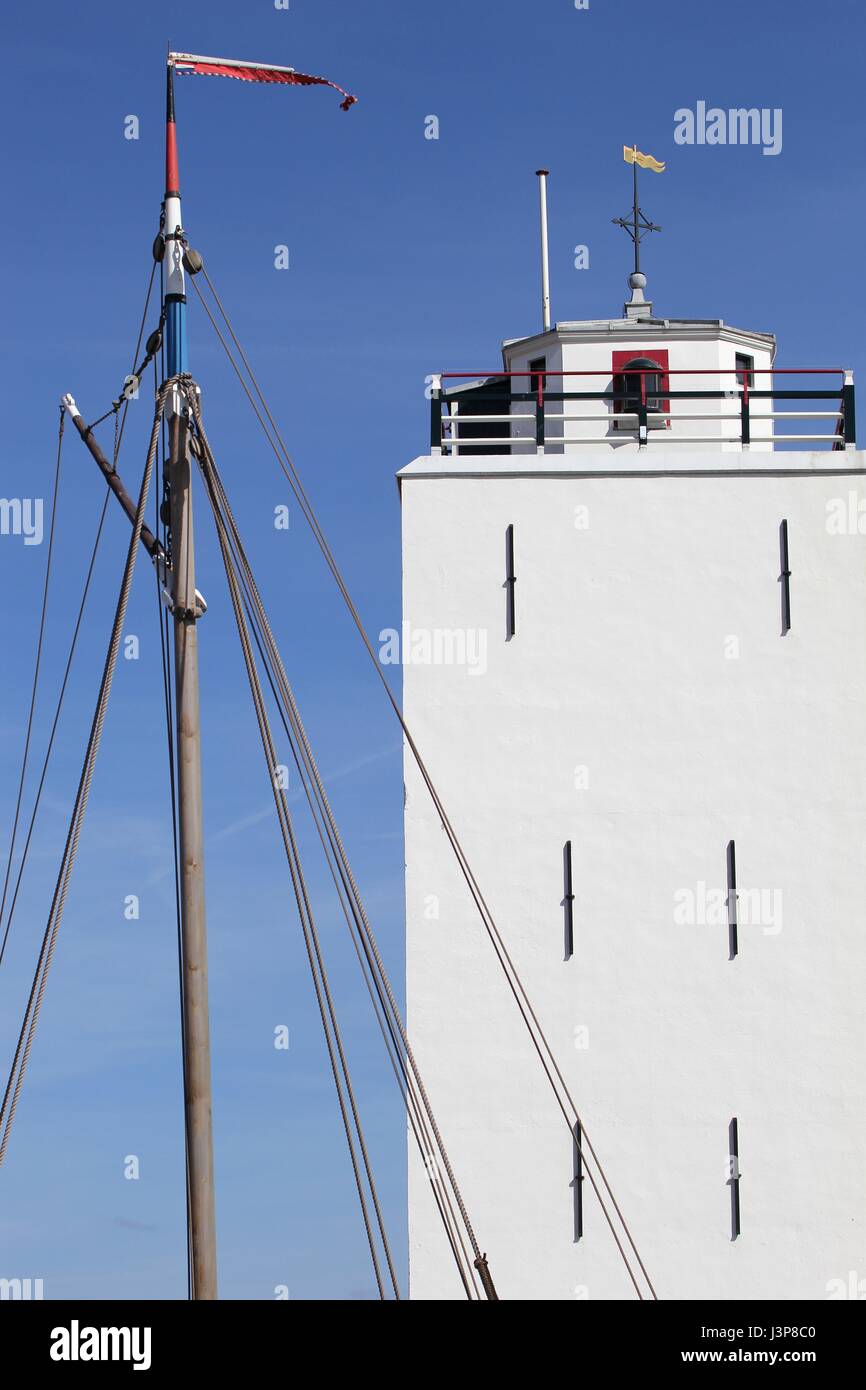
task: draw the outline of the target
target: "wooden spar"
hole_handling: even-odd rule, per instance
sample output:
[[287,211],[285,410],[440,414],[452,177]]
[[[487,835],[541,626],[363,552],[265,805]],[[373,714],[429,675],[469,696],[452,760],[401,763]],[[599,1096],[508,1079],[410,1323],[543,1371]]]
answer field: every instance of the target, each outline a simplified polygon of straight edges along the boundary
[[[73,422],[79,434],[101,471],[110,489],[118,500],[131,523],[135,522],[136,504],[126,490],[119,475],[102,450],[92,431],[92,427],[85,424],[72,396],[68,394],[62,398],[61,403]],[[155,563],[164,557],[163,547],[146,524],[141,525],[141,542]]]

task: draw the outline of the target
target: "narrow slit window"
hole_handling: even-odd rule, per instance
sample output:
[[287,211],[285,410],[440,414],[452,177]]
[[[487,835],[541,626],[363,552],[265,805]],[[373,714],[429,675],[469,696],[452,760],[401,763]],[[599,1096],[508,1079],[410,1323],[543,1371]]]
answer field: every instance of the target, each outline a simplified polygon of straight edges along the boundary
[[573,953],[573,904],[574,900],[572,866],[572,844],[570,840],[565,843],[563,851],[563,898],[564,920],[564,948],[566,960],[570,959]]
[[726,855],[727,875],[727,902],[729,945],[729,959],[733,960],[738,955],[738,924],[737,901],[736,866],[735,844],[734,840],[729,840],[727,847]]
[[730,1189],[731,1209],[731,1237],[732,1241],[739,1237],[741,1230],[740,1191],[739,1139],[738,1132],[738,1117],[733,1117],[729,1124],[729,1171],[728,1184]]
[[788,532],[788,521],[784,518],[780,524],[779,532],[780,554],[781,615],[781,635],[785,636],[791,627],[791,606],[790,583],[791,572],[789,561]]
[[583,1136],[580,1122],[576,1122],[573,1129],[574,1149],[574,1175],[572,1183],[573,1195],[574,1223],[574,1239],[575,1243],[583,1238],[583,1187],[584,1179],[582,1149]]
[[506,592],[506,640],[510,640],[516,633],[515,592],[516,579],[514,569],[514,527],[511,523],[506,529],[506,552],[505,556],[506,570],[505,586]]

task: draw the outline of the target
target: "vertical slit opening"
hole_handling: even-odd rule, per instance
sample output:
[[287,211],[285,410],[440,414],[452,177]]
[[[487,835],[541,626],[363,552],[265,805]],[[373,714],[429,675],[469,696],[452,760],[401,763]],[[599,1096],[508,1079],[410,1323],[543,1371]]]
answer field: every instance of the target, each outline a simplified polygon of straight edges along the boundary
[[779,535],[780,557],[781,615],[781,636],[785,635],[791,630],[791,605],[790,582],[791,573],[789,561],[788,532],[788,521],[784,519],[780,522]]
[[573,1158],[574,1177],[571,1185],[573,1190],[574,1232],[574,1243],[578,1242],[583,1236],[583,1185],[584,1181],[582,1151],[582,1133],[581,1126],[578,1121],[574,1126],[573,1133],[574,1137]]
[[737,886],[736,877],[735,843],[733,839],[728,842],[726,854],[727,874],[727,897],[729,948],[729,959],[733,960],[738,954]]
[[735,1241],[739,1237],[741,1229],[740,1198],[740,1184],[738,1122],[737,1117],[733,1117],[729,1124],[729,1173],[728,1184],[730,1189],[731,1211],[731,1240]]
[[573,954],[573,903],[574,899],[572,873],[572,845],[570,840],[565,843],[563,851],[563,897],[562,904],[564,911],[564,957],[567,961]]
[[516,579],[514,571],[514,529],[513,524],[509,524],[506,530],[506,549],[505,553],[506,575],[505,581],[506,597],[506,641],[510,640],[514,637],[516,630],[515,597],[515,587]]

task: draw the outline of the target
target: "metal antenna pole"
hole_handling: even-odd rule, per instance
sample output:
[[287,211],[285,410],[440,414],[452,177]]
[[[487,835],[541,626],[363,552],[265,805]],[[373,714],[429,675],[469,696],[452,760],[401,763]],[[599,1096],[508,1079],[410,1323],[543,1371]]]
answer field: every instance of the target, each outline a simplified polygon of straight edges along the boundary
[[[175,667],[176,737],[181,905],[182,1017],[184,1044],[185,1109],[192,1269],[192,1296],[196,1301],[217,1299],[217,1281],[207,949],[205,902],[197,622],[205,608],[196,591],[190,478],[189,409],[180,385],[169,394],[169,456],[167,478],[169,487]],[[170,60],[167,69],[166,179],[163,223],[166,265],[166,365],[169,380],[187,373],[184,253],[174,112],[173,68]]]
[[549,279],[548,219],[547,202],[547,179],[549,171],[545,169],[535,171],[539,179],[540,218],[541,274],[542,304],[542,322],[544,331],[549,331],[551,324],[550,292]]

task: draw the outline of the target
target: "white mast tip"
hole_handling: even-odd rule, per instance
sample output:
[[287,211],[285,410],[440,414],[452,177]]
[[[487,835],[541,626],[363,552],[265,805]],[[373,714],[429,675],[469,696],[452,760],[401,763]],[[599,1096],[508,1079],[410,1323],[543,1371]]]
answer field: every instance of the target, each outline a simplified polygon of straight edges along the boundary
[[293,67],[273,65],[252,61],[176,52],[169,52],[167,60],[169,66],[175,66],[179,63],[205,63],[242,69],[253,68],[264,71],[291,74],[296,71]]

